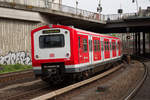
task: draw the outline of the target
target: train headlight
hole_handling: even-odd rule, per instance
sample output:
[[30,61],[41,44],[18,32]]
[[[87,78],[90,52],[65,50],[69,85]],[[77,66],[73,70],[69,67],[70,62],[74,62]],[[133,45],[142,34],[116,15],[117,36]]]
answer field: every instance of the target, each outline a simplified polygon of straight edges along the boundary
[[69,57],[71,55],[68,53],[66,53],[66,57]]
[[34,57],[39,58],[39,56],[37,55]]
[[65,35],[66,34],[69,32],[65,31]]

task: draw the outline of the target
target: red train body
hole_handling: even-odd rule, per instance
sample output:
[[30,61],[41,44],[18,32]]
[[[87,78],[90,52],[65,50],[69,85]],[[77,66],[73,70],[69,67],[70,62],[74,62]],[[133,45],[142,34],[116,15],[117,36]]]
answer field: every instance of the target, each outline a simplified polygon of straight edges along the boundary
[[48,25],[32,30],[31,35],[32,56],[32,64],[35,75],[42,76],[42,78],[50,79],[57,76],[61,77],[62,75],[67,74],[81,73],[87,71],[95,69],[97,67],[101,67],[100,65],[115,61],[121,59],[122,54],[121,51],[121,42],[119,38],[100,34],[86,31],[78,29],[71,27],[59,25]]

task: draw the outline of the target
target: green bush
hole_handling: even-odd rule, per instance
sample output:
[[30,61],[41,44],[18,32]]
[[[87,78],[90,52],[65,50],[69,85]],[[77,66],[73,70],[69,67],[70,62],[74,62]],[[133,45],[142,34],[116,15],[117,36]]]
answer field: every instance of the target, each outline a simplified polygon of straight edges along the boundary
[[30,65],[23,65],[19,64],[16,64],[12,65],[0,65],[1,69],[0,70],[0,74],[5,73],[13,72],[27,70],[28,69],[32,69],[32,66]]

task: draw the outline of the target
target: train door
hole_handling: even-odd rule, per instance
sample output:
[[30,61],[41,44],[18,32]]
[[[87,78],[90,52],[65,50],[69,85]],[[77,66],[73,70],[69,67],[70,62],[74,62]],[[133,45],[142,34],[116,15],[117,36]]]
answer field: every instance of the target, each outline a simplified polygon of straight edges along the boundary
[[121,56],[121,44],[119,39],[117,43],[118,47],[118,56]]
[[116,40],[112,40],[112,57],[116,57],[117,56],[116,51]]
[[79,50],[78,58],[79,56],[79,63],[85,63],[89,62],[89,51],[88,40],[88,36],[83,35],[79,35],[78,38],[79,48],[78,52]]
[[110,46],[109,39],[104,39],[104,58],[106,59],[110,58]]
[[96,61],[101,60],[101,55],[100,42],[100,38],[98,37],[93,37],[93,60]]

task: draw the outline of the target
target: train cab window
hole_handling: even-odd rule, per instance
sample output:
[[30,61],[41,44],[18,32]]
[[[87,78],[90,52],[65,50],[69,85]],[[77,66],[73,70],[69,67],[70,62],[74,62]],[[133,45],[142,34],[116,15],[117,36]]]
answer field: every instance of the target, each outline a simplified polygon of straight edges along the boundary
[[62,34],[58,34],[56,35],[43,35],[39,37],[39,47],[42,48],[53,48],[60,47],[64,47],[65,45],[64,35]]
[[87,47],[87,39],[83,39],[83,51],[86,52],[87,52],[88,48]]

